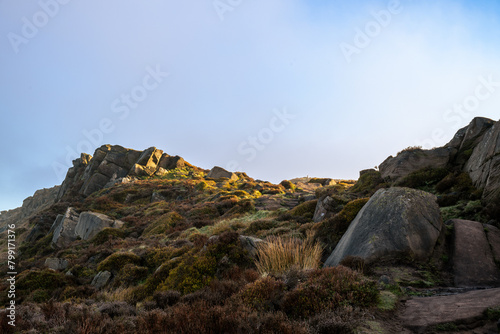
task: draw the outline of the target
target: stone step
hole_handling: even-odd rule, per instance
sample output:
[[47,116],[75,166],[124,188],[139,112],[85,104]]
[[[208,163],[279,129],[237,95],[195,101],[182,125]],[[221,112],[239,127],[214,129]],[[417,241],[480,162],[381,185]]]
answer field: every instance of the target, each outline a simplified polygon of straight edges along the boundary
[[417,333],[422,332],[430,327],[442,324],[451,323],[472,323],[483,318],[483,313],[487,308],[500,306],[500,288],[491,289],[477,290],[455,295],[430,297],[419,297],[408,300],[405,304],[405,308],[400,316],[400,319],[404,326]]

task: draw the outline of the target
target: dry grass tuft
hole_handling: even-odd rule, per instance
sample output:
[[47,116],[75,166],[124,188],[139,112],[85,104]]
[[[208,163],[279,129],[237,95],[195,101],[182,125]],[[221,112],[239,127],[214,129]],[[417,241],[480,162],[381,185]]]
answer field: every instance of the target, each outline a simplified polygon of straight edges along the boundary
[[281,275],[292,269],[306,270],[309,269],[318,269],[322,254],[322,248],[318,243],[314,242],[313,235],[309,233],[306,239],[302,240],[297,238],[284,239],[279,237],[269,237],[266,243],[262,243],[259,247],[257,254],[256,266],[258,271],[263,275]]

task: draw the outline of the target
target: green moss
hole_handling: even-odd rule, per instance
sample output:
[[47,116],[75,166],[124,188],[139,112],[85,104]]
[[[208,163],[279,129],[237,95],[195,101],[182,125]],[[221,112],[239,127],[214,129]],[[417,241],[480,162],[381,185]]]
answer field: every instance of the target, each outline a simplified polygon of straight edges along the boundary
[[118,252],[111,255],[99,263],[97,270],[102,271],[106,270],[112,272],[117,272],[121,270],[125,265],[130,263],[138,265],[141,261],[140,257],[132,253],[127,252],[127,253]]
[[398,301],[398,297],[392,293],[388,291],[381,291],[380,296],[379,302],[377,306],[379,310],[386,311],[391,311],[395,309],[397,301]]

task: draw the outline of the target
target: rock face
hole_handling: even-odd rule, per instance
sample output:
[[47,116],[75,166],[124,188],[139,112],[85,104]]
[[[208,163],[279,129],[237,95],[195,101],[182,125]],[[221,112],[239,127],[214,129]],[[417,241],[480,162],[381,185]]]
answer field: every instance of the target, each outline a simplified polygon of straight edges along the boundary
[[500,283],[500,272],[495,263],[493,254],[485,232],[485,228],[482,224],[478,222],[455,219],[446,224],[453,224],[454,228],[454,237],[452,262],[453,264],[455,285],[458,287],[470,287],[495,286]]
[[53,233],[52,244],[53,247],[67,247],[72,241],[76,240],[75,233],[75,228],[78,222],[78,215],[73,208],[68,208],[64,215],[58,215],[51,228],[48,234]]
[[466,164],[465,169],[469,174],[475,186],[480,189],[484,189],[483,196],[485,202],[490,203],[500,198],[500,122],[497,122],[488,130],[474,149],[470,158]]
[[406,188],[379,189],[360,211],[324,265],[328,267],[338,265],[346,256],[350,255],[362,257],[369,263],[381,258],[388,259],[409,256],[417,260],[427,260],[431,255],[442,228],[441,214],[434,195],[422,191]]
[[66,177],[57,196],[57,200],[61,199],[65,196],[72,197],[79,195],[86,197],[94,192],[113,185],[117,183],[122,183],[133,182],[133,178],[137,176],[151,176],[157,172],[160,168],[167,170],[182,167],[187,164],[180,156],[172,157],[160,150],[154,147],[149,148],[142,152],[117,146],[105,145],[97,149],[93,156],[86,154],[82,154],[80,158],[73,161],[73,167],[69,169]]
[[98,232],[107,227],[116,228],[122,227],[124,223],[118,220],[112,219],[106,215],[92,212],[82,212],[79,217],[78,222],[75,228],[75,235],[79,237],[83,240],[88,240],[95,236]]
[[389,156],[379,167],[380,172],[382,177],[391,181],[396,181],[411,173],[427,167],[440,168],[446,167],[449,161],[453,151],[450,147],[443,147],[430,150],[423,150],[419,149],[408,151],[403,151],[395,157]]
[[50,269],[57,271],[64,270],[68,267],[68,261],[64,259],[56,258],[47,258],[45,262],[45,266]]
[[216,166],[212,168],[212,170],[208,173],[207,177],[216,179],[221,178],[228,178],[231,180],[238,180],[238,176],[234,173],[228,171],[220,167]]

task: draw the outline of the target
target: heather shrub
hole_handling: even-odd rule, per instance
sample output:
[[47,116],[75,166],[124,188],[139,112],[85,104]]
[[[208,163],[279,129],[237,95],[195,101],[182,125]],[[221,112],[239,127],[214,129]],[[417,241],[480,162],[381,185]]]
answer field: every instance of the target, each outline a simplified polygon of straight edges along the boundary
[[125,231],[119,229],[113,228],[104,228],[104,229],[97,233],[91,240],[91,242],[95,245],[101,245],[106,242],[113,239],[123,239],[126,235]]
[[144,230],[142,236],[146,237],[154,235],[159,235],[167,233],[179,226],[184,222],[184,218],[176,212],[170,212],[161,216],[153,222],[148,225]]
[[334,310],[340,306],[348,306],[367,307],[377,304],[379,294],[375,282],[365,279],[361,274],[343,266],[328,268],[313,271],[305,282],[301,283],[293,290],[285,294],[283,305],[284,310],[290,317],[301,318],[310,317],[323,311]]
[[117,284],[122,284],[129,285],[134,284],[146,278],[148,273],[148,267],[138,266],[131,263],[127,263],[122,267],[118,273],[117,278]]
[[105,302],[98,306],[98,310],[101,314],[105,314],[112,318],[128,316],[134,316],[136,313],[136,308],[131,305],[125,302],[121,301],[116,301],[112,302]]
[[266,243],[259,244],[255,263],[258,270],[261,274],[269,274],[278,275],[283,274],[293,268],[297,268],[302,270],[318,268],[322,254],[322,250],[319,244],[315,243],[311,235],[306,240],[302,240],[295,238],[285,239],[278,237],[269,237]]
[[18,278],[16,283],[16,287],[18,291],[28,292],[32,292],[36,290],[47,290],[51,291],[62,287],[69,283],[68,278],[63,274],[59,272],[54,271],[47,269],[40,271],[26,271],[20,274]]
[[159,291],[155,292],[153,296],[153,300],[155,301],[157,306],[161,308],[166,308],[174,305],[179,301],[181,296],[180,292],[172,290],[167,290],[169,291]]
[[288,180],[284,180],[279,184],[285,188],[285,189],[294,191],[296,189],[296,185],[290,181]]
[[278,310],[280,307],[281,301],[283,297],[286,286],[283,282],[269,276],[260,279],[246,286],[239,295],[239,296],[244,304],[257,310],[258,311],[271,311]]
[[98,264],[98,271],[103,271],[105,270],[116,273],[120,271],[126,264],[139,264],[141,261],[140,257],[132,253],[117,252],[109,256]]
[[332,333],[345,334],[349,334],[353,333],[355,328],[359,325],[361,316],[357,310],[350,307],[340,307],[332,311],[328,311],[322,312],[310,318],[308,322],[312,333],[317,334],[328,334]]

